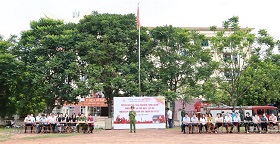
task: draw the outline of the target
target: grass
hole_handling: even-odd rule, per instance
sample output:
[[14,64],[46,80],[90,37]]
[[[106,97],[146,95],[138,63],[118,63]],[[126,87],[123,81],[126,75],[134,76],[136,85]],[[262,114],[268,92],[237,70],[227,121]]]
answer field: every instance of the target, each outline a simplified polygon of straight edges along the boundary
[[4,142],[11,139],[11,135],[0,135],[0,142]]
[[5,128],[0,128],[0,142],[3,142],[11,139],[12,134],[10,133],[14,130]]
[[[79,133],[72,133],[64,134],[56,133],[52,133],[50,134],[35,134],[33,135],[20,138],[21,139],[27,140],[31,140],[47,138],[51,138],[66,137],[77,135]],[[14,139],[13,138],[12,136],[16,134],[13,128],[0,128],[0,142],[4,142],[10,140]]]
[[55,133],[51,134],[40,134],[30,137],[25,137],[20,139],[29,140],[33,140],[37,139],[50,138],[65,137],[73,136],[79,134],[77,133],[72,133],[66,134]]
[[13,132],[13,129],[11,128],[0,128],[0,133],[8,133]]

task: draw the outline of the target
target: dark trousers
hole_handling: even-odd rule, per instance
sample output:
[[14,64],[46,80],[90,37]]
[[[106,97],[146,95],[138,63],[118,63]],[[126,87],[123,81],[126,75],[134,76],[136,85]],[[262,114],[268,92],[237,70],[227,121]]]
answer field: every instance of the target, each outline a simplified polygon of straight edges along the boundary
[[202,125],[204,124],[200,124],[199,127],[199,133],[203,132],[202,131],[202,129],[204,126],[207,133],[208,129],[206,124]]
[[232,132],[234,127],[235,126],[236,126],[239,134],[240,130],[240,126],[239,122],[234,122],[234,125],[232,126],[230,131]]
[[94,127],[94,125],[92,124],[88,124],[88,129],[92,134]]
[[31,133],[32,133],[34,125],[35,124],[27,123],[29,124],[25,124],[25,134],[28,126],[29,127],[31,128]]
[[[185,129],[187,128],[185,127],[189,128],[189,125],[187,124],[182,124],[182,130],[185,134],[186,133]],[[189,130],[190,132],[190,129]]]
[[261,125],[261,129],[266,131],[267,132],[268,131],[267,127],[267,123],[266,122],[262,122]]
[[168,117],[168,122],[169,128],[170,128],[174,127],[172,125],[172,119],[169,119]]
[[194,127],[200,128],[197,126],[199,126],[198,123],[193,123],[191,124],[192,128],[192,134],[194,130]]
[[55,124],[50,124],[51,130],[53,132],[57,132],[57,125]]
[[250,126],[252,126],[252,122],[247,122],[243,123],[245,124],[245,131],[248,132],[250,131]]
[[223,124],[221,123],[216,123],[215,126],[214,130],[216,130],[218,128],[223,126]]
[[226,131],[229,132],[229,128],[230,126],[232,130],[233,126],[232,123],[225,123]]
[[79,134],[80,130],[79,132],[80,128],[81,126],[82,128],[83,133],[85,133],[87,128],[87,124],[83,123],[79,123],[77,126],[77,131]]
[[260,130],[260,128],[258,123],[255,123],[253,124],[254,128],[254,133],[256,129],[257,126],[259,132]]

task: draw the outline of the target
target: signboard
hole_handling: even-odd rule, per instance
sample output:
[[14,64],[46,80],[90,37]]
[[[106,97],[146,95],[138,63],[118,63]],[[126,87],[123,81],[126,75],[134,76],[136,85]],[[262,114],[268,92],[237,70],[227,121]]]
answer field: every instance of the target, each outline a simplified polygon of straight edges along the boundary
[[130,124],[129,119],[129,111],[131,110],[131,106],[133,105],[136,112],[136,127],[137,129],[146,128],[164,128],[166,127],[165,118],[165,101],[164,97],[114,97],[114,129],[129,129]]
[[108,105],[106,103],[106,99],[104,98],[85,98],[84,101],[79,102],[77,105],[78,106],[84,106],[99,107],[108,107]]

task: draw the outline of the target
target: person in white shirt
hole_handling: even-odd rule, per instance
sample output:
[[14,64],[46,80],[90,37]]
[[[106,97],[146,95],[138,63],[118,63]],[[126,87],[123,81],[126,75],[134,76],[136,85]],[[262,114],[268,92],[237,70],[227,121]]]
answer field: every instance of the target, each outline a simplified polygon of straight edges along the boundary
[[34,123],[36,122],[35,118],[33,114],[30,114],[31,121]]
[[202,131],[202,128],[205,127],[206,133],[208,131],[206,123],[207,122],[207,118],[204,113],[203,115],[202,113],[202,116],[199,121],[200,122],[199,129],[199,133],[203,132]]
[[40,122],[41,117],[41,113],[38,113],[37,117],[36,115],[36,122]]
[[278,128],[278,133],[280,133],[280,112],[279,110],[277,118]]
[[260,133],[261,133],[260,128],[260,118],[257,113],[255,113],[253,119],[252,117],[254,128],[254,134],[256,130],[256,126],[259,132]]
[[273,112],[269,118],[270,124],[270,125],[275,126],[279,125],[277,123],[277,118],[274,114]]
[[194,127],[198,127],[199,120],[198,119],[195,113],[194,112],[192,119],[191,117],[191,121],[192,125],[191,124],[192,128],[192,132],[193,134]]
[[[240,132],[240,125],[241,119],[237,111],[234,117],[233,118],[234,127],[235,125],[237,128],[239,134]],[[232,125],[230,132],[231,133],[232,133],[233,127]]]
[[229,129],[228,129],[230,125],[232,128],[232,118],[230,114],[228,113],[230,112],[227,112],[224,120],[226,128],[227,133],[229,133]]
[[26,133],[27,127],[31,127],[31,133],[34,132],[33,129],[34,125],[35,127],[35,122],[32,118],[31,115],[27,115],[27,117],[25,117],[24,122],[25,129],[25,133]]
[[41,115],[39,112],[38,114],[35,118],[36,128],[36,132],[39,133],[40,133],[41,129],[40,124]]
[[215,119],[215,128],[214,129],[215,133],[219,133],[217,131],[217,128],[221,127],[223,123],[223,116],[222,118],[221,113],[218,113],[216,118]]
[[51,113],[48,119],[48,123],[50,124],[51,130],[53,132],[56,130],[57,126],[57,122],[56,118],[53,113]]
[[182,126],[184,127],[182,127],[184,135],[186,132],[185,131],[186,125],[189,129],[189,133],[190,131],[190,118],[186,112],[185,117],[183,117],[183,125]]
[[40,125],[41,133],[43,133],[45,129],[45,128],[49,128],[50,125],[48,123],[48,118],[44,115],[46,114],[42,114],[41,118],[40,119]]
[[172,112],[168,107],[167,109],[167,115],[169,128],[172,128],[173,127],[172,122]]

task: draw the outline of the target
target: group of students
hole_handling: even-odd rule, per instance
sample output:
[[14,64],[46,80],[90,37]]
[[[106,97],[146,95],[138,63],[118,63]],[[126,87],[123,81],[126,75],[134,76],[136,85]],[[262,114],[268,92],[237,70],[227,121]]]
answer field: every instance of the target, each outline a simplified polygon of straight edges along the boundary
[[250,116],[250,113],[247,112],[243,122],[242,122],[238,112],[235,112],[231,113],[227,112],[224,116],[222,113],[218,113],[215,119],[214,120],[211,113],[207,114],[202,114],[199,119],[195,113],[190,118],[187,112],[185,115],[182,119],[181,132],[186,133],[186,126],[188,129],[190,134],[194,132],[194,128],[198,128],[198,132],[201,133],[204,126],[206,131],[207,132],[214,133],[218,133],[218,128],[221,127],[225,127],[227,133],[232,133],[234,127],[238,128],[237,129],[237,132],[240,133],[240,127],[242,123],[244,123],[246,133],[250,133],[250,126],[254,126],[254,128],[253,132],[256,132],[256,127],[259,134],[262,130],[268,133],[268,125],[273,126],[277,126],[278,128],[278,134],[280,131],[280,112],[279,112],[277,117],[273,114],[268,118],[267,118],[265,113],[261,116],[257,115],[259,114],[254,114],[254,116]]
[[24,121],[25,133],[26,133],[28,127],[32,128],[31,129],[31,132],[35,132],[33,128],[36,128],[36,133],[42,133],[46,130],[48,130],[51,132],[57,132],[61,133],[62,132],[67,130],[65,129],[69,129],[72,131],[76,128],[78,133],[81,125],[82,130],[85,134],[86,130],[92,133],[94,128],[94,118],[91,113],[87,118],[83,113],[78,114],[78,117],[74,112],[71,116],[67,114],[63,115],[62,113],[58,113],[56,116],[54,113],[50,113],[49,115],[41,114],[39,112],[38,116],[34,117],[33,114],[30,114],[25,117]]

